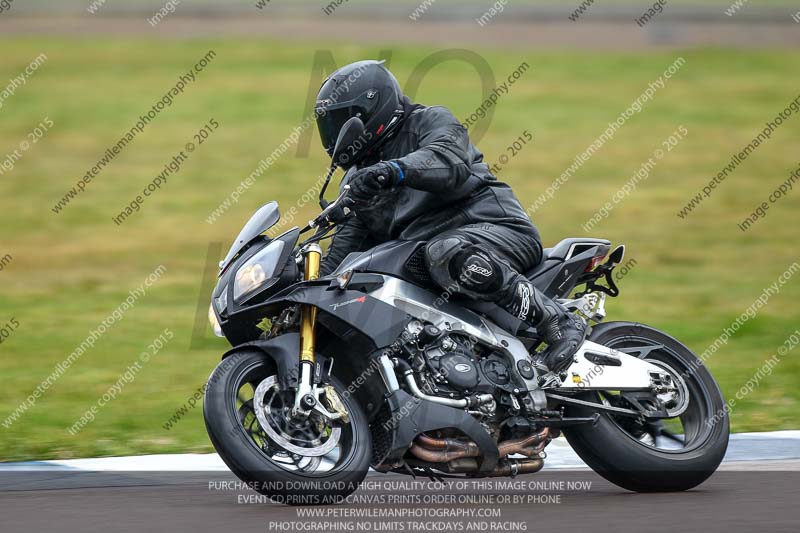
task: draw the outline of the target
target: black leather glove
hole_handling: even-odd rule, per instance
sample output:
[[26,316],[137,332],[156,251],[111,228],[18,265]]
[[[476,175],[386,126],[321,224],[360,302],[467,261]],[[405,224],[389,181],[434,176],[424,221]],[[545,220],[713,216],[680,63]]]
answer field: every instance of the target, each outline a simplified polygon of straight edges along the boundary
[[350,186],[350,197],[357,203],[364,204],[380,193],[382,190],[390,188],[402,180],[403,172],[397,163],[385,162],[380,162],[376,164],[356,171],[350,179],[348,183]]

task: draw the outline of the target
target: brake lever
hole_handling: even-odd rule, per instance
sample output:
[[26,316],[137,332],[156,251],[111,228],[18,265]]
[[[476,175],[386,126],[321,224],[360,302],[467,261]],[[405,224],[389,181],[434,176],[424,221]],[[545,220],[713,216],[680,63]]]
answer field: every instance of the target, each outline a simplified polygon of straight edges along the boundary
[[345,197],[340,200],[328,216],[329,221],[335,224],[339,224],[348,218],[352,212],[352,208],[355,203],[353,199],[348,197]]
[[302,233],[311,229],[332,223],[339,223],[348,217],[352,211],[353,200],[348,196],[350,189],[350,185],[345,185],[341,194],[334,201],[330,202],[316,218],[308,223],[306,227],[300,232]]

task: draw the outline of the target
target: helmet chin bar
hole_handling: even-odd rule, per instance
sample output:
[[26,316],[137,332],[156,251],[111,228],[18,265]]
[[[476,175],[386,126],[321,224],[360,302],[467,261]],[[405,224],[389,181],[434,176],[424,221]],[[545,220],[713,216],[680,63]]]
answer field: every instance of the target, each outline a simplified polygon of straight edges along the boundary
[[[402,124],[405,113],[403,109],[397,109],[390,120],[383,128],[378,135],[378,139],[368,152],[363,155],[365,156],[373,152],[380,149],[386,142],[392,138]],[[353,163],[357,164],[364,156]]]

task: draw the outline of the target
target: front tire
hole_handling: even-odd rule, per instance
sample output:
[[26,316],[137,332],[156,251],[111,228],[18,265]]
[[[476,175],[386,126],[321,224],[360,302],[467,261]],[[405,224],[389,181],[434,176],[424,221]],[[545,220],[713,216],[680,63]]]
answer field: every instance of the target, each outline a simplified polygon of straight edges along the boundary
[[[622,417],[603,411],[596,425],[583,425],[564,429],[565,436],[576,453],[597,473],[618,486],[635,492],[663,492],[688,490],[700,484],[716,471],[726,452],[729,438],[729,421],[723,398],[718,386],[709,371],[689,349],[671,336],[645,325],[622,322],[613,322],[597,326],[590,336],[591,341],[619,350],[635,353],[637,348],[652,347],[643,358],[668,366],[679,373],[688,387],[689,397],[688,407],[679,417],[683,435],[676,435],[665,430],[663,424],[643,424],[639,427]],[[590,407],[568,406],[565,416],[591,416],[594,411]],[[590,391],[577,397],[592,402],[613,400],[613,396]],[[669,435],[670,439],[681,444],[664,447],[658,445],[661,435]]]
[[[335,377],[330,378],[349,417],[349,421],[338,423],[340,439],[335,450],[322,457],[316,456],[305,457],[297,450],[303,446],[319,445],[323,439],[333,437],[335,428],[324,428],[311,438],[307,435],[315,428],[286,430],[287,426],[276,430],[284,435],[297,437],[292,451],[287,451],[270,436],[276,434],[275,427],[268,432],[261,427],[254,410],[256,389],[262,382],[275,383],[276,371],[272,360],[263,352],[255,350],[234,353],[220,363],[210,377],[204,398],[204,419],[210,439],[220,456],[234,474],[254,489],[276,501],[293,505],[313,505],[337,503],[356,490],[368,472],[371,446],[368,424],[365,414],[352,396],[342,394],[345,389]],[[274,408],[270,405],[269,420],[275,420],[283,410]],[[276,391],[273,396],[290,393],[274,386]]]

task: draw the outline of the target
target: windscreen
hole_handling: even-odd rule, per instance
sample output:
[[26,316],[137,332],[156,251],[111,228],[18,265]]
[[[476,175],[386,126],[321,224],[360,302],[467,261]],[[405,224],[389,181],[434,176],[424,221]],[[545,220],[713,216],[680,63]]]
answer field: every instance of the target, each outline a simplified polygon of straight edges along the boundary
[[273,201],[266,204],[257,210],[244,226],[230,248],[225,258],[220,265],[220,274],[225,270],[235,256],[251,241],[277,223],[280,217],[278,203]]

